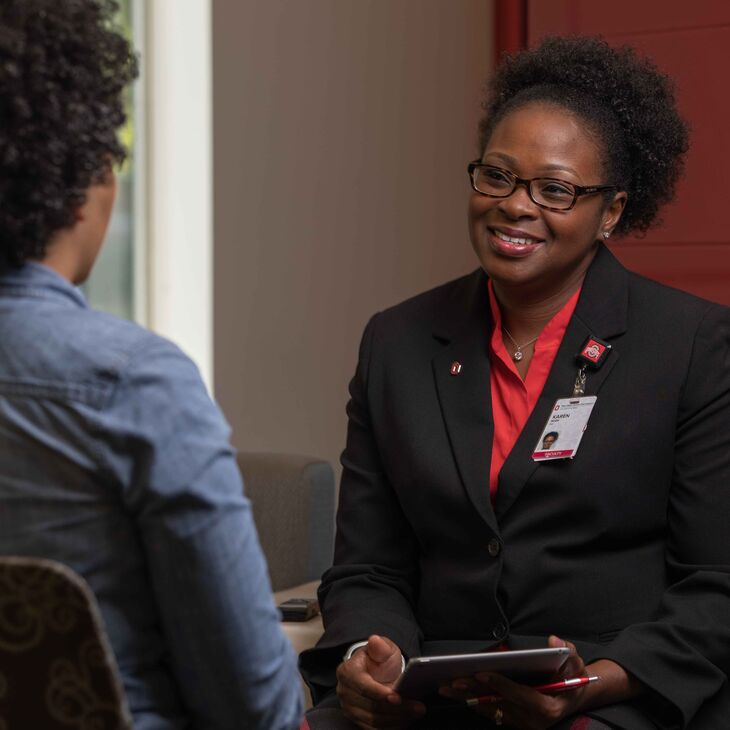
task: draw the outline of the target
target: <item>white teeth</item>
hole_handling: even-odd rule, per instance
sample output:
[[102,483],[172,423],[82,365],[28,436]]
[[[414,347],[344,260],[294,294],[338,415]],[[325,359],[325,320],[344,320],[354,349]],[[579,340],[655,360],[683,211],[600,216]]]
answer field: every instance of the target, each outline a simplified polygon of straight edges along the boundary
[[511,237],[496,230],[494,230],[494,233],[497,237],[506,242],[516,244],[528,244],[537,243],[536,239],[519,238]]

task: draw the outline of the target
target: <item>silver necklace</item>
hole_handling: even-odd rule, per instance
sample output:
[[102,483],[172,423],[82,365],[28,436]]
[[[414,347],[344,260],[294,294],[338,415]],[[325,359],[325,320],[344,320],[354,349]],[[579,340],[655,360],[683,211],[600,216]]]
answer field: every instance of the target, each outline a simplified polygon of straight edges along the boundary
[[518,344],[507,328],[503,324],[502,328],[505,333],[515,346],[516,350],[512,355],[513,360],[517,362],[521,361],[524,357],[523,348],[527,347],[533,343],[538,339],[539,335],[528,342],[518,346]]

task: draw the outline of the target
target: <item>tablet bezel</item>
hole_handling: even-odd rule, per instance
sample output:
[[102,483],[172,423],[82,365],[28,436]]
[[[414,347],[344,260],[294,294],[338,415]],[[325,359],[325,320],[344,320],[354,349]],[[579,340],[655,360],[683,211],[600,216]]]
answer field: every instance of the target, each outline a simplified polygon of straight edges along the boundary
[[459,677],[468,677],[480,672],[492,672],[502,674],[521,683],[536,683],[549,678],[561,669],[570,654],[568,647],[547,647],[547,648],[454,655],[444,655],[412,658],[407,662],[405,670],[395,684],[393,689],[405,697],[417,699],[436,693],[441,686]]

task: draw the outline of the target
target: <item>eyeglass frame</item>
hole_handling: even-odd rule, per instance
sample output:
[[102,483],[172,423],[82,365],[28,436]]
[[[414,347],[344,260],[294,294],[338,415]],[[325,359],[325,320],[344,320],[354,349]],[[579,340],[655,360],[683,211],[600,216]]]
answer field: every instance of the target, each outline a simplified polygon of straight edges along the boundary
[[[495,165],[484,163],[478,159],[468,163],[467,169],[471,184],[474,191],[485,196],[501,199],[507,198],[514,193],[519,184],[524,186],[532,202],[539,207],[556,212],[565,212],[573,209],[579,197],[612,190],[619,190],[619,186],[613,185],[582,186],[558,178],[538,177],[529,179],[521,178],[510,171]],[[571,205],[566,208],[557,208],[545,205],[534,199],[531,189],[531,184],[538,180],[548,180],[569,186],[575,191]],[[476,187],[474,179],[474,170],[483,167],[488,167],[501,171],[514,181],[512,189],[507,195],[497,195],[483,192]]]

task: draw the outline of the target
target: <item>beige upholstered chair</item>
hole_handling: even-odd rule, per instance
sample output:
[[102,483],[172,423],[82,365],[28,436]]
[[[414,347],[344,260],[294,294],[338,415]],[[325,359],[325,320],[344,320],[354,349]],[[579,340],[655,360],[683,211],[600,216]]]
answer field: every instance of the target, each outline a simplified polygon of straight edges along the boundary
[[334,535],[335,486],[333,469],[327,461],[310,457],[278,453],[240,453],[237,459],[244,481],[244,491],[251,501],[259,538],[268,563],[273,590],[278,591],[319,580],[323,572],[331,565]]
[[[334,539],[335,497],[335,482],[333,469],[328,462],[315,458],[283,454],[239,453],[238,461],[244,480],[244,489],[251,502],[262,548],[266,557],[277,604],[289,598],[315,598],[321,574],[331,565]],[[323,632],[321,617],[317,616],[306,622],[284,622],[283,628],[297,653],[314,646]]]
[[132,730],[132,720],[127,706],[114,657],[108,642],[95,598],[84,581],[70,569],[56,562],[34,558],[0,557],[0,730]]

